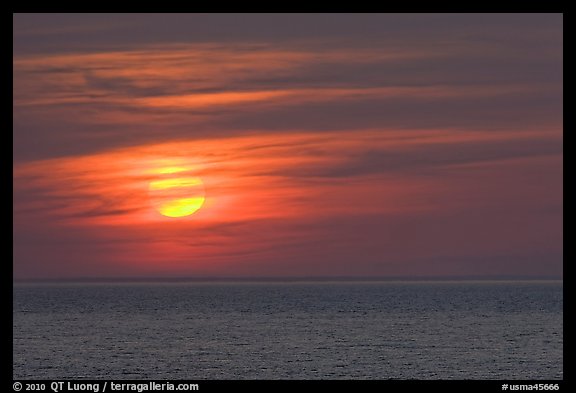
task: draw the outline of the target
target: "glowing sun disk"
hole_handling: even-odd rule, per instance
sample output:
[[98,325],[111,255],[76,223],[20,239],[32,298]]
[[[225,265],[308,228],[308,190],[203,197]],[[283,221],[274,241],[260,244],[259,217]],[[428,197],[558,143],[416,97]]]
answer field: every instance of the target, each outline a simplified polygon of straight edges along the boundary
[[184,217],[193,214],[202,207],[205,199],[205,191],[203,181],[198,177],[177,177],[169,176],[179,172],[177,167],[165,167],[163,175],[171,177],[151,181],[148,185],[150,200],[153,207],[162,215],[168,217]]
[[197,197],[193,198],[183,198],[170,201],[163,203],[158,209],[161,214],[165,216],[172,217],[182,217],[187,216],[197,211],[203,205],[204,201],[204,197]]
[[170,167],[165,167],[158,169],[154,170],[153,173],[164,174],[170,174],[184,172],[191,170],[187,167],[177,166],[172,166]]
[[172,178],[170,179],[166,179],[154,181],[150,182],[149,186],[150,190],[157,190],[173,188],[180,187],[190,187],[202,185],[202,181],[198,178]]

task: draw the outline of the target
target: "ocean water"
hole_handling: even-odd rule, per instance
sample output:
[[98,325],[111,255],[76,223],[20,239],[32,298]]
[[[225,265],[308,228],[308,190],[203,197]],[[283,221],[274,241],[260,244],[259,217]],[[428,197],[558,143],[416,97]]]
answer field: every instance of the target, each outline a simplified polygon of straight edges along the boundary
[[562,282],[341,282],[337,283],[145,283],[85,284],[14,284],[13,296],[13,375],[15,379],[105,378],[110,379],[351,379],[563,379]]

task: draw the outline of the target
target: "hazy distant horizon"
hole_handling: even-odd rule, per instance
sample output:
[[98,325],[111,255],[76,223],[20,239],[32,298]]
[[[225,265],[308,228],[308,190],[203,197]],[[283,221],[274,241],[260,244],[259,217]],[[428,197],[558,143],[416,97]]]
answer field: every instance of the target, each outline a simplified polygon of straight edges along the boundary
[[396,281],[401,282],[413,282],[453,281],[457,282],[464,281],[509,281],[513,282],[520,281],[563,281],[563,276],[528,276],[517,275],[513,276],[397,276],[393,277],[387,276],[297,276],[237,277],[215,276],[198,277],[190,276],[166,277],[159,276],[153,277],[81,277],[27,278],[14,278],[12,283],[71,282],[85,283],[94,282],[110,283],[117,282],[195,282],[348,282],[392,282]]

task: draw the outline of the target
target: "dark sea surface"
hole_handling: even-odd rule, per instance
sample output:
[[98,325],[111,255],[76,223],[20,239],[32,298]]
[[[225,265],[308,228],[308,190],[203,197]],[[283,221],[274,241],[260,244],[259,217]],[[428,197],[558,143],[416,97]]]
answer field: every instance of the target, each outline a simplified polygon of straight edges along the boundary
[[562,282],[461,282],[230,283],[15,284],[13,294],[13,374],[15,379],[66,379],[71,378],[142,379],[504,379],[563,379]]

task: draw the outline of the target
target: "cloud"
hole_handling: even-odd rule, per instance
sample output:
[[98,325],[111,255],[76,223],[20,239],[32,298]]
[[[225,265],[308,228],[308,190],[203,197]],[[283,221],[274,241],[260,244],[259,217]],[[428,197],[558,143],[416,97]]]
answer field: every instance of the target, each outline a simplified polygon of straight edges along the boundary
[[[491,130],[549,126],[561,128],[562,106],[562,15],[285,15],[154,15],[55,15],[15,15],[14,98],[14,154],[17,161],[92,152],[116,146],[138,145],[169,139],[196,138],[300,130],[319,132],[362,129],[458,127]],[[154,30],[155,40],[143,40]],[[83,50],[73,43],[87,41]],[[290,26],[297,19],[302,30]]]
[[309,44],[321,41],[320,48],[326,47],[326,40],[333,41],[333,45],[370,48],[378,44],[415,45],[422,42],[437,46],[447,42],[466,40],[473,42],[500,41],[504,35],[507,43],[514,46],[547,47],[549,42],[532,40],[534,36],[541,37],[557,36],[562,29],[562,14],[329,14],[111,14],[14,14],[14,51],[19,54],[72,50],[85,52],[96,51],[112,47],[123,48],[152,43],[159,45],[176,42],[189,43],[220,42],[234,44],[241,42],[263,42]]
[[370,149],[360,152],[355,152],[342,160],[336,165],[300,167],[280,174],[295,177],[323,177],[334,178],[359,176],[375,174],[404,172],[421,173],[433,173],[450,166],[523,158],[554,155],[561,155],[563,150],[562,140],[558,138],[540,137],[541,138],[518,139],[498,141],[478,141],[468,142],[428,144],[424,143],[414,146],[389,148],[380,150]]
[[[214,223],[220,215],[226,216],[229,224],[273,217],[302,216],[325,192],[334,193],[333,205],[316,206],[316,214],[331,214],[341,209],[343,214],[352,209],[382,211],[387,209],[377,199],[360,206],[347,206],[342,204],[350,192],[344,186],[351,181],[357,182],[357,187],[376,189],[380,186],[374,176],[383,176],[392,179],[404,175],[409,181],[424,174],[441,176],[445,170],[457,166],[476,165],[511,160],[563,155],[561,133],[539,132],[523,132],[492,133],[455,130],[420,130],[411,132],[371,130],[367,131],[341,132],[337,139],[331,134],[287,133],[280,138],[276,135],[185,140],[117,149],[90,155],[32,162],[16,165],[14,173],[15,213],[19,220],[34,220],[43,215],[54,221],[76,225],[132,225],[137,222],[150,223],[158,219],[150,210],[148,190],[150,182],[162,179],[164,167],[180,167],[179,176],[200,176],[208,190],[207,194],[220,208],[211,208],[206,223]],[[404,184],[401,190],[412,193],[411,186]],[[241,212],[235,211],[234,205],[243,205]],[[395,209],[400,209],[398,203],[394,202]]]

